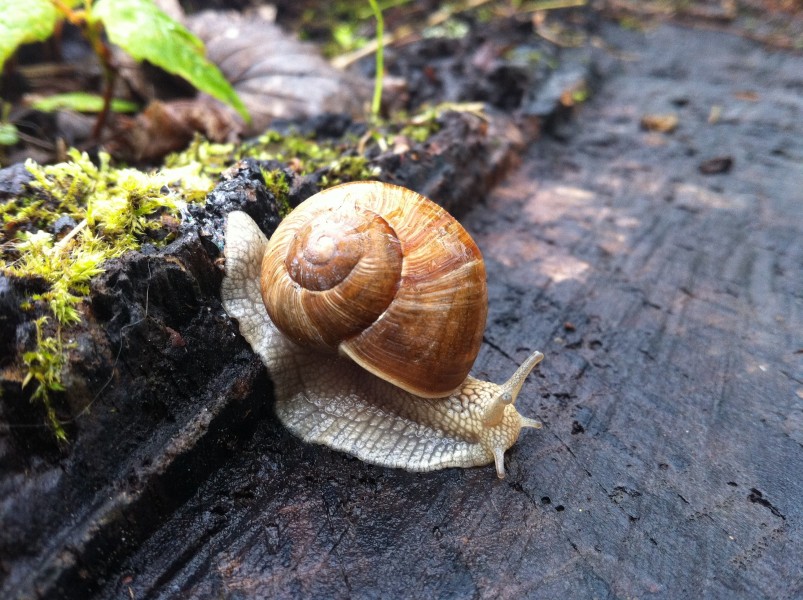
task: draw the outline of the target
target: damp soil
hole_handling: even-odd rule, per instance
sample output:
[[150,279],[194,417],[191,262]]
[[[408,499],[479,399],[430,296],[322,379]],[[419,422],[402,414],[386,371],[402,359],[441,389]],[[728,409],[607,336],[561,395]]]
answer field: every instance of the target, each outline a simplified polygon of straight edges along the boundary
[[[507,479],[498,482],[492,467],[418,474],[373,466],[291,437],[271,414],[271,381],[220,305],[222,215],[243,208],[269,233],[279,216],[254,162],[235,164],[178,240],[164,250],[149,249],[117,259],[93,284],[86,325],[75,333],[61,411],[74,416],[66,426],[70,444],[58,445],[16,381],[3,379],[0,443],[0,589],[3,597],[35,598],[310,597],[345,598],[404,597],[719,597],[794,598],[803,592],[803,499],[802,246],[803,132],[800,56],[736,36],[665,25],[639,33],[604,24],[591,48],[560,51],[555,72],[531,76],[514,107],[498,106],[490,122],[459,114],[446,115],[439,135],[406,154],[374,157],[386,178],[442,201],[459,215],[486,255],[490,319],[475,375],[503,381],[530,350],[541,349],[547,357],[524,387],[518,408],[544,421],[544,430],[526,432],[507,456]],[[33,332],[29,318],[14,308],[31,283],[1,279],[3,357],[13,354]],[[568,111],[564,96],[585,82],[597,90],[591,100]],[[663,133],[642,125],[643,116],[675,115],[675,129]],[[292,200],[301,201],[315,186],[314,177],[293,179]],[[497,65],[503,80],[521,86],[516,65]],[[21,174],[9,171],[0,193],[14,193]]]

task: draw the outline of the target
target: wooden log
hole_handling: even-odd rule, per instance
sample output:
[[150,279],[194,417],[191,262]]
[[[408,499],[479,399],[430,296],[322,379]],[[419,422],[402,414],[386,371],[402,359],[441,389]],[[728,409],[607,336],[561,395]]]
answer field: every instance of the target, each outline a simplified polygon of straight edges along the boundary
[[[664,27],[645,35],[610,28],[603,35],[619,56],[638,57],[608,72],[606,85],[558,140],[545,140],[528,153],[520,169],[463,220],[486,255],[491,308],[485,346],[476,365],[477,375],[501,382],[527,352],[538,347],[548,356],[525,386],[518,408],[546,422],[543,431],[527,431],[507,457],[508,479],[497,482],[492,468],[417,474],[379,468],[291,437],[269,413],[268,383],[215,302],[213,285],[199,288],[186,309],[138,324],[139,313],[114,321],[113,339],[128,322],[142,345],[123,365],[143,385],[132,397],[151,409],[155,433],[129,415],[123,421],[135,437],[117,471],[107,456],[101,478],[90,451],[64,460],[66,475],[54,474],[52,456],[28,468],[27,477],[4,477],[4,500],[21,480],[29,497],[51,494],[11,524],[32,527],[36,533],[4,529],[0,569],[6,589],[24,596],[171,597],[530,597],[715,597],[792,598],[802,594],[803,436],[800,291],[803,287],[801,133],[798,56],[771,52],[740,38]],[[191,411],[191,395],[180,385],[171,404],[145,402],[156,395],[145,374],[150,349],[170,342],[169,319],[183,319],[190,331],[216,330],[235,357],[211,366],[205,354],[192,357],[206,372],[199,386],[201,410]],[[211,262],[184,254],[172,285],[153,285],[152,293],[164,293],[178,282],[216,281]],[[94,448],[127,442],[121,431],[103,431],[121,395],[83,425]],[[125,277],[148,268],[149,258],[139,256],[99,290],[132,295],[135,308],[145,304],[144,288],[126,287]],[[677,111],[680,124],[672,135],[640,130],[642,115]],[[57,495],[79,511],[43,525],[35,511]],[[700,163],[727,155],[733,161],[728,173],[701,174]],[[738,99],[746,84],[755,89],[759,102]],[[719,123],[709,123],[712,105],[722,106]],[[18,432],[5,448],[24,445]],[[6,472],[27,472],[15,463]]]
[[[465,218],[489,264],[490,314],[485,348],[476,367],[480,375],[502,380],[526,352],[537,347],[548,356],[525,387],[520,410],[545,420],[545,430],[526,433],[508,457],[508,480],[495,481],[492,469],[454,470],[422,475],[371,467],[329,450],[300,443],[271,421],[261,422],[250,445],[211,479],[130,559],[103,595],[133,594],[360,598],[383,597],[721,597],[790,598],[800,595],[803,440],[801,413],[801,196],[799,99],[785,90],[799,78],[797,57],[769,52],[739,38],[665,27],[646,36],[607,29],[607,40],[640,60],[624,63],[597,98],[584,107],[568,143],[545,141],[534,148],[518,172]],[[674,136],[639,130],[642,113],[675,109],[681,117]],[[735,164],[728,175],[702,175],[699,162],[727,152]],[[733,99],[747,81],[759,91],[758,104]],[[707,123],[712,103],[726,103],[724,124]]]

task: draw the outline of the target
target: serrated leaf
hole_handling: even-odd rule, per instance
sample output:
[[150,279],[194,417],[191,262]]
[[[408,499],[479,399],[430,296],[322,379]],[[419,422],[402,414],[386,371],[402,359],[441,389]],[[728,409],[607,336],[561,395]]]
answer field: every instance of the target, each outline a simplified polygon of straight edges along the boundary
[[16,50],[22,44],[47,40],[53,33],[60,14],[50,0],[0,0],[0,71],[5,62]]
[[91,19],[102,21],[111,42],[119,46],[137,60],[146,60],[169,72],[183,77],[198,89],[234,107],[246,121],[251,121],[247,110],[231,86],[216,66],[205,58],[203,44],[198,38],[163,12],[150,0],[98,0],[93,6]]
[[[103,108],[103,97],[97,94],[93,94],[82,92],[71,92],[69,93],[57,94],[39,99],[32,103],[30,107],[43,112],[52,112],[62,109],[67,109],[79,112],[92,113],[99,113]],[[111,103],[111,108],[113,112],[125,113],[136,112],[139,107],[136,103],[119,99],[113,99]]]

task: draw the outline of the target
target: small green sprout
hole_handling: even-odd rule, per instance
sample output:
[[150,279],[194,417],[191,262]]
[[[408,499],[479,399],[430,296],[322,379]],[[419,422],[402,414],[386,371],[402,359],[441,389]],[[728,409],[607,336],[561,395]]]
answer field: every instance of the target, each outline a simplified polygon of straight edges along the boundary
[[381,105],[384,71],[384,22],[382,12],[376,0],[368,0],[372,10],[376,19],[376,38],[377,44],[375,56],[375,73],[374,92],[372,100],[371,109],[372,114],[375,119],[379,117]]

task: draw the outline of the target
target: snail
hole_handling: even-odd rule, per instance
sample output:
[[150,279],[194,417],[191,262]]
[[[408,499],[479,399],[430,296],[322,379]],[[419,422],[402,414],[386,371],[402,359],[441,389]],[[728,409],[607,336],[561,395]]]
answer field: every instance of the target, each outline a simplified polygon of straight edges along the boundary
[[498,478],[504,478],[504,452],[515,443],[522,428],[540,428],[541,423],[518,414],[513,404],[528,374],[544,355],[533,352],[506,383],[497,385],[467,375],[480,349],[487,311],[485,268],[479,249],[461,225],[440,206],[411,190],[379,182],[355,182],[336,186],[310,197],[284,219],[268,242],[254,221],[242,211],[230,212],[225,231],[225,274],[221,289],[224,310],[239,322],[240,331],[265,364],[273,381],[277,416],[292,433],[309,442],[320,443],[378,465],[420,471],[495,464]]

